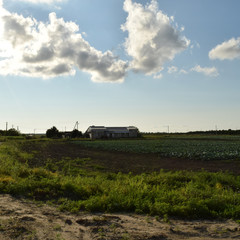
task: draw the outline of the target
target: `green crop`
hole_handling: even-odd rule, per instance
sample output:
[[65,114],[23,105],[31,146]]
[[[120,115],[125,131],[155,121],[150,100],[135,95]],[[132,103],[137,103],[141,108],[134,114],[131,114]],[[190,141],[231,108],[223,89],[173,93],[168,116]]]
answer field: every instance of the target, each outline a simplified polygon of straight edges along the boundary
[[153,153],[165,157],[186,158],[190,159],[213,160],[240,159],[240,140],[233,141],[235,140],[215,140],[211,139],[207,140],[183,139],[158,139],[156,140],[112,140],[106,141],[102,140],[94,141],[87,141],[75,142],[85,147],[100,149],[111,151],[117,151],[137,153]]

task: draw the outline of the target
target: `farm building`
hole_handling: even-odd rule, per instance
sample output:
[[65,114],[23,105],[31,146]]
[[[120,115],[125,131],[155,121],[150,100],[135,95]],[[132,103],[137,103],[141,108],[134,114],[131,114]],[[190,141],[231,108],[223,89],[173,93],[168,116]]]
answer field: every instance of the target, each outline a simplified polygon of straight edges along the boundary
[[86,134],[90,134],[89,135],[91,139],[111,138],[131,138],[138,137],[139,132],[138,128],[132,126],[126,127],[113,127],[95,126],[91,126],[87,129]]

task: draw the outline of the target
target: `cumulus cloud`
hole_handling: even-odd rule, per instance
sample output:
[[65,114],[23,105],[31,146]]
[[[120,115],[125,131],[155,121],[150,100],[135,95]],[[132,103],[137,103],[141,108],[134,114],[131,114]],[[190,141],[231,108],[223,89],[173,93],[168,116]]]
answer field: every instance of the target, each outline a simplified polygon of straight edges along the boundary
[[21,15],[11,13],[5,10],[0,4],[0,75],[20,75],[24,76],[48,78],[64,75],[71,75],[75,74],[75,69],[78,68],[82,71],[91,74],[92,81],[99,82],[123,82],[128,67],[126,62],[118,59],[111,51],[102,52],[97,50],[88,43],[79,32],[79,27],[73,22],[66,22],[61,18],[57,18],[55,13],[49,14],[49,22],[39,22],[35,19],[30,17],[26,18]]
[[226,60],[224,59],[232,60],[236,58],[240,58],[240,37],[236,39],[234,38],[233,38],[218,45],[209,52],[209,58],[211,59],[215,59]]
[[175,66],[170,66],[172,67],[168,67],[168,73],[170,74],[174,73],[178,71],[178,68]]
[[163,78],[163,77],[162,73],[158,73],[160,74],[156,74],[152,77],[155,79],[159,79]]
[[132,57],[133,60],[131,61],[130,66],[133,70],[142,72],[149,75],[156,74],[162,70],[164,63],[173,59],[177,53],[179,53],[184,50],[189,46],[190,42],[187,38],[181,35],[181,28],[179,31],[176,26],[173,26],[173,18],[166,15],[158,9],[158,5],[156,0],[152,0],[151,3],[144,6],[138,3],[133,3],[132,0],[125,0],[123,9],[128,13],[127,21],[121,26],[121,30],[129,32],[125,42],[125,48],[128,55]]
[[218,70],[214,67],[202,67],[199,65],[197,65],[190,70],[192,71],[196,71],[194,72],[202,73],[207,76],[217,77],[219,75]]
[[184,70],[186,69],[181,69],[179,73],[182,74],[188,74],[188,71]]

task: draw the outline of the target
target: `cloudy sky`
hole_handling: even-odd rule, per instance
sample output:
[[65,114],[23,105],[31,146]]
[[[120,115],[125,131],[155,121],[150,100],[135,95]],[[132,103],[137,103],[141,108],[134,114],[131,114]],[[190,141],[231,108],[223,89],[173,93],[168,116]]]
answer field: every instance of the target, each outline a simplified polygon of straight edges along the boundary
[[0,0],[0,84],[1,88],[0,101],[0,129],[4,129],[7,121],[10,126],[19,127],[21,132],[43,132],[54,125],[60,130],[72,130],[75,122],[79,121],[79,129],[83,131],[90,125],[121,126],[135,125],[142,131],[167,131],[168,126],[171,132],[182,131],[220,129],[240,129],[240,45],[239,16],[240,0],[147,0]]

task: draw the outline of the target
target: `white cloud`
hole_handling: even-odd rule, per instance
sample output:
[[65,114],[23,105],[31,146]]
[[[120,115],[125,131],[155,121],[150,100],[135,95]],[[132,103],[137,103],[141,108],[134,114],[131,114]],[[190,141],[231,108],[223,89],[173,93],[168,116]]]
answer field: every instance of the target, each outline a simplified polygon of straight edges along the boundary
[[182,74],[188,74],[188,72],[186,70],[182,69],[181,69],[179,73]]
[[180,30],[172,25],[173,18],[167,16],[160,11],[156,0],[152,0],[151,3],[144,6],[138,3],[134,3],[130,0],[125,0],[124,5],[124,9],[128,14],[125,24],[121,26],[121,29],[128,32],[128,36],[125,42],[125,47],[126,51],[133,59],[130,66],[133,70],[142,72],[149,75],[159,73],[163,68],[163,64],[168,61],[172,60],[176,54],[186,49],[191,42],[185,37],[180,35]]
[[33,18],[26,18],[21,15],[9,13],[1,7],[0,22],[0,75],[20,75],[24,76],[48,78],[64,75],[73,75],[77,67],[81,70],[90,74],[92,81],[99,82],[123,82],[127,68],[127,63],[115,57],[111,51],[102,52],[97,50],[88,43],[79,32],[79,27],[73,22],[66,22],[61,18],[57,18],[55,13],[49,14],[49,22],[45,23],[39,22]]
[[170,66],[172,67],[168,67],[168,73],[170,74],[174,73],[178,71],[178,68],[175,66]]
[[216,68],[214,67],[208,68],[210,67],[202,67],[199,65],[197,65],[190,70],[192,71],[196,71],[194,72],[202,73],[207,76],[217,77],[219,74]]
[[226,60],[224,59],[232,60],[236,58],[240,58],[240,37],[236,39],[234,38],[233,38],[218,45],[209,52],[209,58],[211,59],[215,59]]
[[160,79],[164,76],[160,73],[155,75],[152,77],[155,79]]

